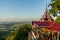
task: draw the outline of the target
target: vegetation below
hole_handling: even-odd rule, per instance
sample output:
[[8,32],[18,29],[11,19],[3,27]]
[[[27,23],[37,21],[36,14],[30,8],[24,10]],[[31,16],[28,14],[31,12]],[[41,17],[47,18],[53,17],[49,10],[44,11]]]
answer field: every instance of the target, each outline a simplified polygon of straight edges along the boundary
[[60,23],[60,16],[57,16],[56,20],[55,21],[56,23]]
[[7,32],[3,31],[0,31],[0,40],[28,40],[28,33],[32,30],[32,26],[29,24],[20,24],[15,27],[19,27],[13,31],[5,31]]

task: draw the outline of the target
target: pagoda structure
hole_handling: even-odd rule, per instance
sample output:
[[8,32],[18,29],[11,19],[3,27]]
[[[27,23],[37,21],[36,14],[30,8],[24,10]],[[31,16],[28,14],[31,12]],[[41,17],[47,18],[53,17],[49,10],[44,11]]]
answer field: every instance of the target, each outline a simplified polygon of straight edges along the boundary
[[46,5],[46,9],[42,17],[37,21],[32,21],[32,28],[33,28],[37,27],[35,28],[40,27],[38,28],[43,27],[47,27],[45,28],[49,27],[54,24],[56,25],[53,18],[51,17],[47,8],[47,7]]
[[57,24],[52,17],[51,17],[47,8],[47,7],[46,5],[46,9],[42,17],[37,21],[32,21],[32,30],[29,35],[30,35],[29,38],[29,40],[60,40],[60,24]]

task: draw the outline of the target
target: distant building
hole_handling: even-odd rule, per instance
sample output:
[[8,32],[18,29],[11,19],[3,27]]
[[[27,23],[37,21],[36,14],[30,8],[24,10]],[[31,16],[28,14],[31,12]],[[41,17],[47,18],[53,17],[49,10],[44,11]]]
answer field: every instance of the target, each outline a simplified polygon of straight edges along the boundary
[[51,17],[47,8],[47,7],[46,5],[46,9],[43,15],[39,20],[40,21],[32,21],[32,30],[29,34],[28,40],[60,40],[60,24],[58,24],[55,22],[54,21],[52,17]]

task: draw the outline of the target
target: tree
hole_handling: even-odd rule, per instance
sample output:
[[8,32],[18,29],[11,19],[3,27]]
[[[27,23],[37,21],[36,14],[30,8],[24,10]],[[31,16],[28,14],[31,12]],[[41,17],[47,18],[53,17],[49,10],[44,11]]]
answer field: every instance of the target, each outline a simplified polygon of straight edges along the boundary
[[14,40],[16,32],[14,31],[13,32],[9,32],[11,33],[6,37],[6,40]]
[[7,36],[6,40],[28,40],[28,33],[32,30],[32,26],[29,24],[24,24],[16,26],[18,27],[15,31],[11,31],[9,35]]
[[60,23],[60,16],[56,16],[58,17],[56,18],[55,22]]
[[56,16],[58,15],[56,14],[60,14],[60,0],[51,0],[50,4],[48,5],[52,8],[50,9],[49,9],[51,14],[55,17]]
[[24,24],[20,26],[15,36],[14,40],[28,40],[28,33],[32,30],[32,26],[29,24]]
[[7,31],[0,31],[0,40],[6,40],[7,35],[11,32]]

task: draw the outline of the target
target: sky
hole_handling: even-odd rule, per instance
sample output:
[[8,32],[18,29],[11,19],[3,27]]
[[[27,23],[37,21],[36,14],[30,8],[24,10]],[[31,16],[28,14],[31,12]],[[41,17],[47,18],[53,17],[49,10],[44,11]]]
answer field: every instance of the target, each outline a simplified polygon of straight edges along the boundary
[[50,0],[0,0],[0,21],[20,21],[24,20],[22,21],[27,20],[34,20],[40,18],[43,14],[45,10],[46,6],[46,4],[49,4]]

